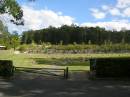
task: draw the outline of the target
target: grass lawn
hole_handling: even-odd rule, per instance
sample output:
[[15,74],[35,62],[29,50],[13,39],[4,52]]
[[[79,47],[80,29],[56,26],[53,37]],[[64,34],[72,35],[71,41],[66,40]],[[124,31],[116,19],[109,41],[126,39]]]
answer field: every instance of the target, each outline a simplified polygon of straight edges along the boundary
[[[18,67],[22,67],[39,68],[65,68],[67,65],[69,68],[69,70],[89,70],[89,61],[86,61],[86,59],[93,58],[99,58],[104,57],[102,58],[109,57],[130,57],[130,54],[129,53],[121,54],[13,54],[15,53],[11,50],[6,50],[8,51],[1,50],[0,53],[0,59],[3,60],[13,60],[14,66]],[[85,58],[85,62],[84,60]]]

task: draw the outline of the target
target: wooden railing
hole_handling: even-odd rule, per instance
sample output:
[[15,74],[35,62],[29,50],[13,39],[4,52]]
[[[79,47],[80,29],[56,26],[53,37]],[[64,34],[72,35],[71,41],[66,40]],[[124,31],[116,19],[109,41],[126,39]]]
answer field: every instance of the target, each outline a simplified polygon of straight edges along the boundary
[[15,70],[18,71],[29,73],[43,74],[44,76],[44,74],[47,75],[53,76],[57,76],[61,77],[65,79],[68,79],[69,75],[68,71],[69,73],[69,71],[68,67],[64,68],[65,69],[51,68],[33,68],[19,67],[15,67]]

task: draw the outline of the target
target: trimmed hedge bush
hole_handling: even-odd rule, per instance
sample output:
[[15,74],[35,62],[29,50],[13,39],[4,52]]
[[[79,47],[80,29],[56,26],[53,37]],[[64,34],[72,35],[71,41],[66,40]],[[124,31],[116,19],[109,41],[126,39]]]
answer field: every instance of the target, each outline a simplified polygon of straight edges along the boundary
[[14,73],[14,69],[13,62],[9,60],[0,60],[0,76],[7,77],[13,76]]
[[93,71],[95,70],[96,72],[96,76],[99,77],[130,77],[130,58],[99,58],[97,59],[91,59],[90,62],[90,70]]

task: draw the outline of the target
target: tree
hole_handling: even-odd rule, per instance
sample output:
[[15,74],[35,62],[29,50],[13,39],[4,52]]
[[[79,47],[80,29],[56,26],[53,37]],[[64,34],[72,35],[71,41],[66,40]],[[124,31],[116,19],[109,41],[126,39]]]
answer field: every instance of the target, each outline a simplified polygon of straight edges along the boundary
[[14,31],[12,35],[11,33],[11,43],[15,51],[16,47],[20,44],[20,41],[18,33],[15,31]]
[[8,30],[7,27],[4,26],[1,20],[0,23],[0,34],[2,34],[9,31],[6,30]]
[[2,21],[0,21],[0,45],[3,45],[7,47],[8,49],[10,42],[9,38],[10,34],[8,31],[8,28],[3,25]]
[[17,0],[0,0],[0,14],[1,14],[7,13],[13,16],[15,18],[10,21],[17,25],[22,25],[23,23],[22,19],[23,15],[23,12],[21,8],[17,2],[15,1]]

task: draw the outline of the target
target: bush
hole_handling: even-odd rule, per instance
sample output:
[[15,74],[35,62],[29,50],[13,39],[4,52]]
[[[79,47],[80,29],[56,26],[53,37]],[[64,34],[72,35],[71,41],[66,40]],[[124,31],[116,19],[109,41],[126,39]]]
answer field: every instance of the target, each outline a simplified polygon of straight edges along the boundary
[[18,50],[22,52],[27,51],[28,47],[26,44],[22,44],[24,45],[20,45],[18,48]]
[[14,72],[14,69],[13,62],[9,60],[0,60],[0,76],[6,77],[13,76]]
[[98,59],[94,59],[96,60],[94,64],[94,62],[91,58],[90,63],[90,68],[92,68],[91,71],[93,71],[94,66],[93,64],[97,65],[95,66],[96,74],[97,77],[130,77],[130,58],[100,58]]

